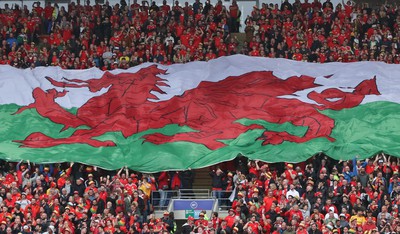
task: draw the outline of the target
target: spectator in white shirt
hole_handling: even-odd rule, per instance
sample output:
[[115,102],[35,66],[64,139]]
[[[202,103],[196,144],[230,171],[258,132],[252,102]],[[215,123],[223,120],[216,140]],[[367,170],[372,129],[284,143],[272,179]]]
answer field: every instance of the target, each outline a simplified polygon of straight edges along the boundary
[[298,199],[300,196],[299,192],[296,190],[294,185],[292,184],[290,185],[290,189],[288,192],[287,190],[286,197],[288,200],[289,196],[293,196],[291,197],[296,198]]

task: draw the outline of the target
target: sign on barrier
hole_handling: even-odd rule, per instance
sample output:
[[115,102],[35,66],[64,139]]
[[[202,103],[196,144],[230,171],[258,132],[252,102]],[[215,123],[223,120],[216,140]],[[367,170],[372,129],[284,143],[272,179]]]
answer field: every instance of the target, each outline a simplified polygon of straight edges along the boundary
[[194,219],[198,219],[201,212],[205,210],[206,214],[211,214],[211,213],[215,207],[214,206],[215,200],[213,199],[173,199],[172,211],[173,210],[174,211],[176,220],[177,219],[186,219],[190,216],[196,218]]
[[174,203],[174,210],[212,210],[214,202],[214,200],[175,200]]

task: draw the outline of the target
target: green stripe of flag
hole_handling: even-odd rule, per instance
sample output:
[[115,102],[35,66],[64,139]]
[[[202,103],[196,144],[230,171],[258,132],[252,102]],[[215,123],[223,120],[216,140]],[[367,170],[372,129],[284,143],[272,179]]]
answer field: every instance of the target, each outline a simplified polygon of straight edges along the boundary
[[[144,141],[141,136],[154,132],[160,132],[166,135],[171,135],[178,132],[192,131],[187,127],[180,127],[176,125],[169,125],[161,129],[152,129],[132,136],[125,139],[120,132],[108,133],[96,138],[102,140],[112,140],[118,143],[117,147],[107,147],[95,148],[85,144],[61,145],[49,148],[38,149],[34,148],[20,148],[18,143],[12,142],[12,140],[22,140],[33,132],[40,131],[51,137],[58,138],[71,136],[75,129],[60,132],[62,125],[55,124],[37,114],[36,110],[30,109],[18,115],[11,115],[20,107],[16,105],[0,105],[0,157],[11,161],[28,160],[39,163],[54,162],[79,162],[98,166],[109,169],[116,169],[126,165],[132,169],[144,172],[153,172],[165,170],[183,170],[189,167],[194,168],[199,168],[230,160],[240,153],[250,158],[270,162],[300,162],[319,152],[323,152],[336,159],[350,159],[357,155],[362,158],[366,158],[380,152],[396,156],[400,156],[400,125],[400,104],[388,102],[373,102],[349,109],[339,111],[327,110],[322,112],[335,120],[335,126],[331,136],[335,138],[336,142],[331,142],[324,138],[314,139],[308,142],[299,144],[290,142],[285,142],[280,145],[270,145],[262,146],[260,141],[255,140],[262,134],[263,130],[253,130],[240,135],[237,139],[224,141],[228,146],[212,151],[202,145],[185,142],[171,143],[156,145]],[[243,119],[238,121],[246,126],[255,123],[263,125],[266,129],[274,131],[287,131],[292,134],[300,136],[305,133],[306,128],[294,126],[290,123],[280,124],[273,124],[261,121]]]

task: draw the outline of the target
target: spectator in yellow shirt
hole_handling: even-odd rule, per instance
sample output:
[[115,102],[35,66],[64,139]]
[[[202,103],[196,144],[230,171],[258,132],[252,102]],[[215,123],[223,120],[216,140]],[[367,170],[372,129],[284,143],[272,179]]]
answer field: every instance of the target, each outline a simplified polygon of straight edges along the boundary
[[359,209],[357,212],[357,214],[352,216],[350,219],[350,221],[357,220],[357,226],[363,226],[366,221],[366,220],[363,209]]
[[144,176],[140,182],[139,183],[139,189],[142,190],[147,197],[150,198],[151,192],[151,185],[148,181],[148,177]]
[[121,63],[124,59],[128,64],[130,62],[130,58],[131,57],[127,56],[127,52],[125,51],[123,51],[122,55],[119,59]]

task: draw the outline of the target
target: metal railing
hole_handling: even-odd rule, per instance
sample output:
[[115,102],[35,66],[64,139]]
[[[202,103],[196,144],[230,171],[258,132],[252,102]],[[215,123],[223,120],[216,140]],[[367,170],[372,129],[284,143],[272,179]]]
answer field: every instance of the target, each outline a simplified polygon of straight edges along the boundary
[[230,197],[232,193],[232,191],[220,190],[216,191],[212,191],[211,193],[213,198],[217,199],[218,201],[218,210],[221,211],[225,211],[229,210],[232,206],[232,202],[230,201]]
[[176,198],[183,199],[207,199],[212,198],[212,196],[209,189],[181,189],[179,190],[178,191],[178,197]]
[[172,199],[177,197],[179,192],[178,190],[160,190],[156,191],[152,191],[151,196],[151,203],[153,207],[154,210],[167,210],[171,200]]
[[218,210],[222,211],[227,210],[231,208],[232,203],[229,198],[233,191],[227,191],[223,190],[219,191],[212,191],[209,189],[180,189],[178,190],[164,190],[152,191],[151,198],[151,202],[154,210],[167,210],[171,200],[174,199],[210,199],[214,198],[218,200]]

